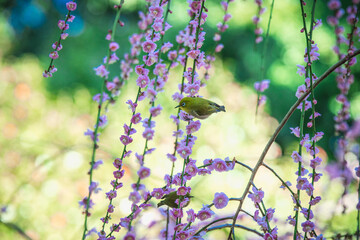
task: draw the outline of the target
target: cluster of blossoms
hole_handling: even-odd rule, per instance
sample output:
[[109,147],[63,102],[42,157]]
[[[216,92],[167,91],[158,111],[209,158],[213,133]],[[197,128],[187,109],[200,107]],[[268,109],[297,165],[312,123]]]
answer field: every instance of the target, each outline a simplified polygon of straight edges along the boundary
[[[89,193],[88,197],[84,197],[80,202],[79,200],[79,204],[83,209],[83,214],[85,214],[88,216],[89,216],[92,214],[89,212],[89,208],[91,208],[95,205],[94,204],[91,198],[91,197],[93,193],[97,194],[101,189],[100,187],[99,189],[99,183],[97,182],[92,181],[90,185],[89,186]],[[99,160],[94,162],[91,168],[91,172],[93,170],[95,170],[104,162],[101,160]]]
[[61,31],[59,40],[55,42],[51,45],[54,50],[48,55],[51,59],[50,65],[49,65],[48,69],[43,72],[43,77],[47,78],[48,77],[52,77],[53,73],[57,72],[57,68],[53,65],[52,66],[53,61],[59,57],[59,53],[58,53],[63,47],[61,43],[61,40],[65,40],[68,36],[68,35],[69,34],[64,32],[69,29],[69,22],[73,22],[74,18],[75,20],[75,16],[70,14],[72,13],[71,12],[75,11],[77,7],[77,5],[75,1],[70,1],[66,3],[66,7],[68,10],[65,20],[59,20],[58,22],[58,26]]
[[[162,109],[161,105],[154,106],[157,94],[161,92],[168,78],[168,72],[165,64],[161,63],[159,51],[156,44],[171,26],[167,23],[163,16],[163,8],[168,3],[164,2],[160,7],[156,1],[149,8],[149,13],[146,15],[140,12],[139,28],[145,32],[142,34],[134,34],[130,39],[132,45],[130,54],[125,54],[125,60],[121,62],[120,68],[123,70],[124,78],[128,78],[132,70],[132,64],[137,62],[136,58],[142,51],[146,53],[143,57],[144,64],[135,66],[135,71],[138,76],[136,82],[139,89],[135,102],[128,100],[127,103],[132,112],[132,116],[129,125],[124,125],[124,134],[119,138],[124,146],[123,154],[121,160],[130,155],[131,151],[126,151],[126,146],[133,141],[131,135],[136,133],[136,130],[131,126],[142,122],[144,129],[142,136],[146,139],[143,153],[135,153],[135,156],[141,166],[137,172],[139,178],[137,182],[131,185],[133,190],[129,195],[129,199],[132,203],[131,209],[132,213],[127,217],[121,219],[120,226],[128,228],[127,238],[133,239],[135,236],[130,226],[132,221],[138,216],[142,209],[146,208],[151,205],[145,203],[151,198],[150,193],[140,181],[150,176],[150,169],[144,166],[145,155],[149,154],[156,149],[148,149],[147,145],[148,141],[153,139],[155,123],[152,119],[159,115]],[[149,111],[151,115],[147,118],[143,118],[140,113],[135,113],[139,102],[148,97],[149,101],[152,106]],[[168,49],[162,48],[161,50],[164,54],[173,46],[168,44],[164,44]],[[151,78],[151,73],[147,68],[155,64],[153,71],[154,78]],[[144,203],[138,205],[142,198]],[[144,36],[145,40],[141,41]]]
[[[350,127],[348,123],[350,116],[350,102],[348,98],[348,93],[350,88],[354,81],[354,76],[351,72],[351,67],[357,62],[356,58],[352,58],[343,66],[338,67],[336,71],[338,75],[336,76],[337,86],[339,90],[339,94],[336,96],[336,100],[340,103],[341,107],[334,119],[335,121],[335,130],[339,136],[336,147],[336,157],[338,161],[336,164],[329,165],[327,169],[329,171],[331,178],[342,177],[344,188],[343,198],[346,195],[347,189],[353,178],[352,172],[348,166],[347,160],[345,160],[345,155],[349,149],[349,142],[354,134],[354,127]],[[359,0],[352,0],[353,5],[347,7],[346,12],[341,6],[341,2],[337,0],[332,0],[328,2],[328,8],[334,12],[334,16],[330,16],[328,19],[328,23],[335,28],[335,33],[337,37],[336,45],[332,48],[340,60],[347,55],[340,50],[346,47],[346,53],[351,54],[356,50],[353,39],[356,35],[360,36],[360,31],[356,25],[359,20],[357,15]],[[350,31],[347,35],[347,37],[344,37],[345,27],[340,25],[340,20],[346,13],[346,21],[349,26]],[[353,125],[357,125],[355,121]]]
[[[116,169],[113,173],[114,179],[115,180],[111,180],[111,184],[113,187],[113,189],[107,192],[106,193],[106,197],[110,200],[105,217],[101,218],[101,220],[104,224],[103,226],[108,223],[109,219],[111,219],[111,215],[114,211],[115,207],[112,203],[113,199],[117,198],[117,190],[121,188],[124,184],[120,182],[120,180],[124,175],[124,169],[122,169],[123,164],[121,159],[120,158],[116,158],[113,162],[113,164]],[[111,228],[111,231],[115,231],[117,232],[121,229],[120,224],[113,224]],[[105,239],[106,234],[103,227],[103,229],[98,233],[100,239]]]
[[[216,42],[219,42],[221,39],[221,35],[227,28],[228,30],[228,25],[226,24],[232,17],[233,16],[229,13],[228,12],[229,3],[232,2],[233,2],[233,0],[229,0],[226,2],[227,1],[223,1],[220,3],[225,13],[223,19],[223,21],[218,23],[217,26],[217,30],[218,30],[214,35],[213,40]],[[219,52],[223,49],[224,45],[220,43],[218,43],[217,44],[215,48],[215,52]]]
[[[172,177],[169,175],[165,175],[166,186],[163,188],[154,188],[150,195],[160,200],[164,195],[175,191],[180,198],[175,201],[179,208],[174,208],[170,210],[170,216],[171,220],[177,223],[175,227],[169,234],[173,236],[174,234],[178,237],[186,236],[188,238],[194,235],[204,221],[210,219],[215,213],[210,209],[213,204],[217,209],[221,209],[226,207],[229,201],[228,196],[224,193],[215,193],[213,201],[211,205],[204,205],[197,213],[192,209],[187,210],[187,223],[178,223],[179,219],[183,218],[184,214],[183,208],[189,204],[190,199],[191,187],[186,187],[186,183],[194,177],[207,175],[212,173],[212,171],[221,172],[225,172],[233,170],[235,165],[235,160],[231,161],[227,158],[223,160],[219,158],[213,159],[206,159],[203,163],[204,165],[200,167],[196,167],[196,160],[190,158],[183,173],[177,173]],[[200,221],[199,226],[194,225],[185,229],[184,227],[194,223],[197,218]],[[166,229],[162,229],[162,233],[165,238],[166,235]],[[172,185],[179,186],[176,190],[170,186]]]
[[[124,82],[120,80],[118,76],[115,76],[111,82],[107,80],[109,73],[106,66],[102,64],[94,69],[96,74],[104,79],[104,84],[106,88],[106,92],[99,93],[93,96],[93,100],[99,104],[99,108],[100,110],[104,102],[110,101],[117,95],[120,93],[119,89],[123,86]],[[94,130],[89,129],[84,133],[86,136],[90,136],[92,141],[97,142],[99,134],[97,130],[98,128],[102,128],[106,126],[107,122],[107,115],[100,115],[96,125],[94,126]],[[110,57],[104,57],[104,64],[112,64],[118,61],[120,59],[116,55],[115,51],[119,49],[118,43],[114,42],[110,42],[109,47],[109,53]],[[94,140],[96,131],[96,141]]]
[[[260,189],[258,189],[254,186],[253,185],[252,191],[247,196],[251,199],[255,206],[256,210],[255,210],[253,218],[256,223],[260,226],[262,231],[265,233],[264,238],[265,239],[277,239],[277,231],[278,231],[277,227],[272,228],[270,227],[270,223],[273,219],[274,213],[275,213],[275,209],[274,208],[262,209],[260,204],[263,200],[264,196],[264,192]],[[262,216],[259,216],[261,212]]]
[[252,20],[255,25],[255,29],[254,32],[256,37],[255,39],[255,43],[257,44],[263,41],[263,36],[262,38],[263,30],[259,25],[259,23],[261,19],[261,15],[265,13],[266,9],[266,8],[262,6],[263,2],[262,0],[255,0],[256,5],[258,6],[258,10],[256,15],[254,16],[253,16]]
[[258,93],[257,105],[258,107],[264,105],[266,102],[267,98],[264,94],[263,96],[262,94],[265,90],[269,88],[270,80],[266,79],[260,82],[255,82],[254,84],[254,88]]
[[[299,138],[299,148],[305,148],[307,153],[311,156],[310,165],[312,171],[310,172],[306,169],[302,151],[294,151],[291,156],[294,162],[298,164],[298,168],[299,170],[294,173],[297,175],[296,185],[297,191],[297,196],[292,196],[295,206],[296,213],[294,217],[289,216],[287,220],[291,225],[297,225],[298,221],[298,213],[300,206],[299,195],[300,197],[300,191],[305,191],[310,198],[309,203],[309,207],[307,208],[302,207],[300,212],[304,215],[305,220],[301,224],[302,229],[305,234],[312,232],[315,228],[315,224],[312,220],[314,216],[310,207],[316,204],[321,200],[321,196],[314,197],[314,183],[318,181],[323,174],[316,172],[322,161],[322,159],[318,156],[319,150],[316,144],[323,136],[324,132],[315,132],[312,137],[308,134],[302,134],[300,127],[290,128],[292,134]],[[311,89],[314,83],[317,79],[316,75],[313,73],[311,68],[314,61],[319,60],[318,46],[310,39],[306,35],[306,41],[310,42],[310,49],[306,48],[304,56],[305,67],[301,65],[297,65],[298,69],[297,73],[301,76],[305,76],[305,84],[299,86],[295,94],[298,99]],[[312,110],[309,119],[306,123],[306,127],[315,129],[315,119],[321,116],[321,114],[315,111],[316,99],[310,93],[297,108],[301,111]],[[309,31],[314,31],[316,27],[321,26],[321,20],[317,20],[312,24],[313,28]],[[307,33],[305,27],[300,30]],[[297,237],[301,235],[299,232],[296,232]]]

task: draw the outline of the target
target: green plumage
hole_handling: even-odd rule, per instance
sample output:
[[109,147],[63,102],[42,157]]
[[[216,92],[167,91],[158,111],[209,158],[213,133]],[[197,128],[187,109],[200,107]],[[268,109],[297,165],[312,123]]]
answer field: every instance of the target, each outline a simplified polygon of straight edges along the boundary
[[[178,196],[176,191],[174,191],[170,193],[163,196],[162,199],[164,199],[160,201],[157,206],[159,207],[163,205],[166,205],[172,208],[177,208],[179,207],[177,203],[175,201],[181,197],[183,196]],[[189,193],[182,197],[192,198],[193,197],[189,195]],[[189,203],[189,201],[188,204],[185,204],[187,205],[183,207],[186,207]]]
[[197,118],[201,119],[205,119],[211,115],[211,114],[223,111],[225,112],[225,107],[217,104],[209,100],[203,98],[195,97],[194,98],[190,97],[184,97],[180,102],[180,104],[176,107],[180,107],[180,109]]

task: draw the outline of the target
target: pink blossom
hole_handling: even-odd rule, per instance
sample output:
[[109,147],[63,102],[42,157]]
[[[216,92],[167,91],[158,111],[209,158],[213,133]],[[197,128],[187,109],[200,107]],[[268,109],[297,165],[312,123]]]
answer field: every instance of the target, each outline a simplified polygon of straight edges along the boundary
[[274,212],[275,214],[275,209],[273,208],[269,208],[268,210],[267,208],[266,214],[267,220],[270,221],[272,220],[273,216]]
[[[94,136],[94,131],[93,131],[89,129],[88,128],[86,132],[84,132],[85,137],[86,136],[90,136],[92,140],[93,142],[95,137]],[[97,141],[99,141],[98,137],[100,134],[101,133],[97,133],[96,140]]]
[[109,49],[114,52],[115,51],[119,48],[119,44],[116,42],[111,42],[109,45]]
[[312,211],[311,209],[309,213],[309,209],[305,208],[302,208],[300,212],[304,215],[304,217],[308,219],[312,219],[314,216],[313,212]]
[[151,194],[151,196],[155,197],[157,199],[161,199],[164,195],[165,194],[163,189],[161,188],[154,188]]
[[191,187],[188,187],[182,186],[178,188],[177,193],[178,196],[184,196],[189,193],[190,193],[191,189]]
[[185,84],[184,92],[190,95],[190,96],[194,96],[197,95],[200,89],[200,85],[197,83],[192,83],[194,84],[187,83],[189,84]]
[[107,198],[110,200],[116,198],[117,194],[117,193],[118,192],[111,190],[110,191],[106,193]]
[[286,221],[288,221],[290,225],[291,225],[295,226],[296,222],[294,218],[290,216],[289,215]]
[[146,167],[142,166],[137,172],[137,173],[140,178],[140,179],[144,179],[148,177],[149,177],[150,173],[150,169]]
[[263,37],[262,36],[258,36],[257,38],[256,36],[255,43],[258,44],[263,41]]
[[96,73],[96,75],[101,76],[99,77],[104,77],[106,79],[108,78],[109,72],[106,68],[105,65],[101,65],[95,68],[94,69]]
[[166,44],[165,42],[161,48],[161,52],[165,53],[173,47],[173,44],[170,42],[166,42]]
[[297,74],[301,75],[299,76],[304,76],[306,72],[305,67],[301,65],[295,65],[298,67],[297,72]]
[[263,95],[259,97],[258,106],[261,106],[265,104],[267,99],[268,98],[264,95]]
[[310,161],[310,166],[315,169],[317,167],[321,164],[322,160],[321,158],[317,157],[313,159]]
[[177,158],[175,158],[177,157],[172,154],[168,153],[167,156],[167,157],[171,162],[175,162]]
[[146,117],[143,121],[143,127],[146,128],[154,128],[155,126],[155,121],[153,121],[147,118]]
[[224,47],[224,45],[222,44],[218,44],[215,48],[215,52],[220,52]]
[[330,0],[328,3],[328,8],[331,10],[335,10],[340,8],[341,6],[341,2],[338,0]]
[[114,167],[119,168],[117,169],[121,168],[122,164],[122,160],[120,158],[116,158],[113,163]]
[[160,7],[155,7],[151,6],[149,9],[150,16],[153,18],[161,18],[163,14],[163,9]]
[[255,82],[254,85],[255,90],[260,92],[264,92],[269,86],[270,80],[266,79],[267,80],[264,80],[260,82]]
[[107,87],[108,91],[112,91],[114,88],[115,90],[116,84],[113,82],[106,82],[106,89]]
[[319,196],[316,197],[312,199],[314,200],[312,200],[308,203],[313,206],[314,205],[316,205],[319,201],[320,203],[321,197]]
[[113,172],[114,177],[115,179],[119,179],[123,177],[124,173],[124,170],[117,170]]
[[131,192],[129,195],[129,200],[135,204],[140,202],[141,198],[141,196],[139,192],[135,190],[136,191]]
[[[153,31],[160,32],[162,30],[163,24],[163,19],[161,18],[157,18],[159,19],[155,19],[153,24],[152,27],[155,30]],[[153,42],[155,42],[161,39],[160,35],[157,35],[158,37],[155,36],[156,34],[154,36],[152,39]],[[148,38],[147,39],[147,40],[151,40],[151,37],[150,37]]]
[[[99,118],[98,127],[104,127],[107,123],[107,116],[105,115],[101,115]],[[96,128],[96,125],[95,126]]]
[[188,52],[187,55],[189,57],[193,59],[196,59],[200,53],[200,50],[192,50]]
[[220,193],[216,192],[213,201],[214,204],[217,209],[221,209],[227,206],[227,205],[229,201],[229,200],[228,196],[224,193],[222,192]]
[[139,113],[137,113],[133,115],[131,119],[131,121],[134,125],[135,124],[139,123],[142,119],[141,114]]
[[154,52],[152,52],[147,55],[148,56],[143,56],[143,59],[144,63],[148,66],[152,66],[156,61],[157,63],[158,55],[158,51]]
[[123,125],[123,126],[125,134],[130,136],[131,135],[136,133],[136,129],[132,128],[131,128],[126,124]]
[[176,208],[172,208],[174,209],[170,210],[171,215],[175,218],[182,218],[183,216],[183,211],[180,207],[180,209]]
[[89,203],[88,203],[88,199],[89,198],[85,197],[80,201],[78,202],[80,207],[84,207],[82,208],[86,209],[88,204],[89,207],[90,208],[92,208],[94,204],[92,200],[93,199],[89,199]]
[[184,131],[181,129],[177,130],[179,131],[173,131],[173,135],[172,136],[179,138],[181,138],[183,135]]
[[222,172],[227,171],[227,166],[225,162],[226,161],[221,160],[223,159],[216,158],[215,160],[214,158],[213,164],[212,164],[215,170],[219,172]]
[[62,41],[63,40],[67,38],[69,34],[67,33],[62,33],[61,36]]
[[154,135],[154,130],[150,128],[146,128],[142,135],[146,140],[152,140]]
[[198,131],[200,129],[201,125],[200,121],[199,120],[195,121],[189,122],[191,123],[187,125],[186,128],[186,133],[189,135],[193,133]]
[[[319,59],[320,54],[317,51],[320,49],[317,46],[317,44],[312,44],[311,47],[310,54],[309,52],[310,57],[310,61],[312,62]],[[308,62],[308,58],[307,47],[305,50],[304,61],[307,62]]]
[[180,145],[177,149],[178,154],[183,158],[187,158],[192,152],[192,150],[190,146],[186,146]]
[[155,106],[150,108],[150,112],[152,116],[153,117],[154,117],[158,116],[161,112],[162,109],[164,109],[160,106],[162,105],[157,105],[159,106]]
[[222,7],[224,10],[225,11],[227,11],[228,7],[228,3],[225,1],[223,1],[220,3]]
[[93,180],[89,186],[89,192],[97,194],[95,193],[97,193],[102,190],[102,189],[98,187],[99,185],[99,183],[97,182],[93,182]]
[[314,223],[308,220],[308,221],[302,223],[301,225],[304,232],[309,232],[313,230],[314,230],[315,226]]
[[336,26],[340,23],[339,22],[338,18],[337,18],[333,16],[329,16],[328,18],[327,16],[327,21],[330,26]]
[[305,190],[308,195],[308,196],[312,196],[314,189],[313,185],[310,183],[309,182],[305,183],[302,187],[304,191]]
[[208,175],[206,174],[211,174],[211,170],[205,169],[203,168],[198,170],[198,175],[203,176]]
[[174,61],[177,57],[177,51],[175,50],[171,51],[168,53],[168,56],[169,60]]
[[135,112],[137,105],[137,103],[135,103],[131,100],[129,100],[126,102],[129,106],[129,110],[130,108],[132,112]]
[[193,209],[189,209],[186,213],[187,213],[187,221],[190,222],[194,222],[196,217],[196,215]]
[[147,40],[149,41],[145,41],[142,45],[142,48],[144,52],[149,53],[150,53],[154,52],[157,46],[154,42]]
[[192,177],[196,176],[197,172],[198,172],[198,168],[196,167],[195,163],[191,162],[187,164],[185,170],[185,171],[187,175]]
[[263,33],[263,29],[261,27],[257,27],[254,31],[255,34],[258,35],[264,34]]
[[58,22],[58,26],[60,30],[67,30],[69,27],[69,25],[64,22],[66,21],[62,20],[59,20]]
[[264,192],[260,189],[261,190],[256,189],[253,185],[252,189],[253,193],[251,193],[247,196],[256,204],[261,202],[264,196]]
[[141,88],[144,88],[148,86],[149,82],[150,81],[148,76],[144,75],[140,75],[137,79],[136,81],[138,86]]
[[297,151],[293,151],[292,155],[291,156],[293,159],[295,163],[297,163],[302,162],[302,158]]
[[320,19],[316,19],[313,27],[313,30],[317,28],[318,27],[322,26],[322,20]]
[[133,140],[132,138],[126,135],[121,135],[120,140],[125,146],[131,143]]
[[146,97],[150,99],[150,101],[154,101],[155,97],[156,97],[157,93],[153,88],[148,88],[145,93]]
[[66,3],[66,7],[69,11],[73,11],[76,10],[77,6],[76,2],[72,1],[70,1]]
[[54,51],[50,53],[49,56],[51,59],[57,59],[59,56],[57,51]]
[[149,70],[145,68],[141,65],[137,65],[135,68],[135,72],[139,75],[148,75],[149,71]]
[[[100,92],[99,94],[94,95],[93,100],[99,103],[100,103],[101,96]],[[103,96],[102,98],[102,102],[104,102],[110,99],[107,93],[104,92],[102,95]]]
[[57,41],[56,42],[52,44],[52,48],[57,51],[60,51],[63,47],[60,43],[59,45]]
[[178,117],[179,116],[171,115],[170,117],[176,125],[179,125],[180,121]]
[[215,214],[214,212],[207,207],[205,207],[196,214],[198,219],[201,221],[207,220],[207,219],[211,218],[211,216]]
[[306,94],[306,87],[303,83],[303,85],[300,85],[297,90],[295,95],[296,95],[297,98],[300,98],[305,92]]
[[225,22],[229,21],[232,17],[232,15],[228,13],[225,14],[223,20],[224,18],[224,22]]

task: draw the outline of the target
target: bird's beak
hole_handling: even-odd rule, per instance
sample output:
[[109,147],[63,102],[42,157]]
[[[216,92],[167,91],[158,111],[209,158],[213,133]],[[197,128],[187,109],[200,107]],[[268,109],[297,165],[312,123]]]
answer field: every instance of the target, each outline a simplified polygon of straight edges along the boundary
[[180,107],[180,105],[179,105],[174,108],[176,108]]

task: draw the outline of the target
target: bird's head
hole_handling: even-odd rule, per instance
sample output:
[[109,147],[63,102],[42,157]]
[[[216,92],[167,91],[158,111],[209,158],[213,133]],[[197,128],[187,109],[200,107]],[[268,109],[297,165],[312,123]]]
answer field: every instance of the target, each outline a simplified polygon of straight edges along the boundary
[[179,105],[174,108],[178,108],[178,107],[182,110],[188,112],[187,109],[188,111],[191,107],[192,103],[194,100],[194,98],[189,97],[185,97],[180,101]]

